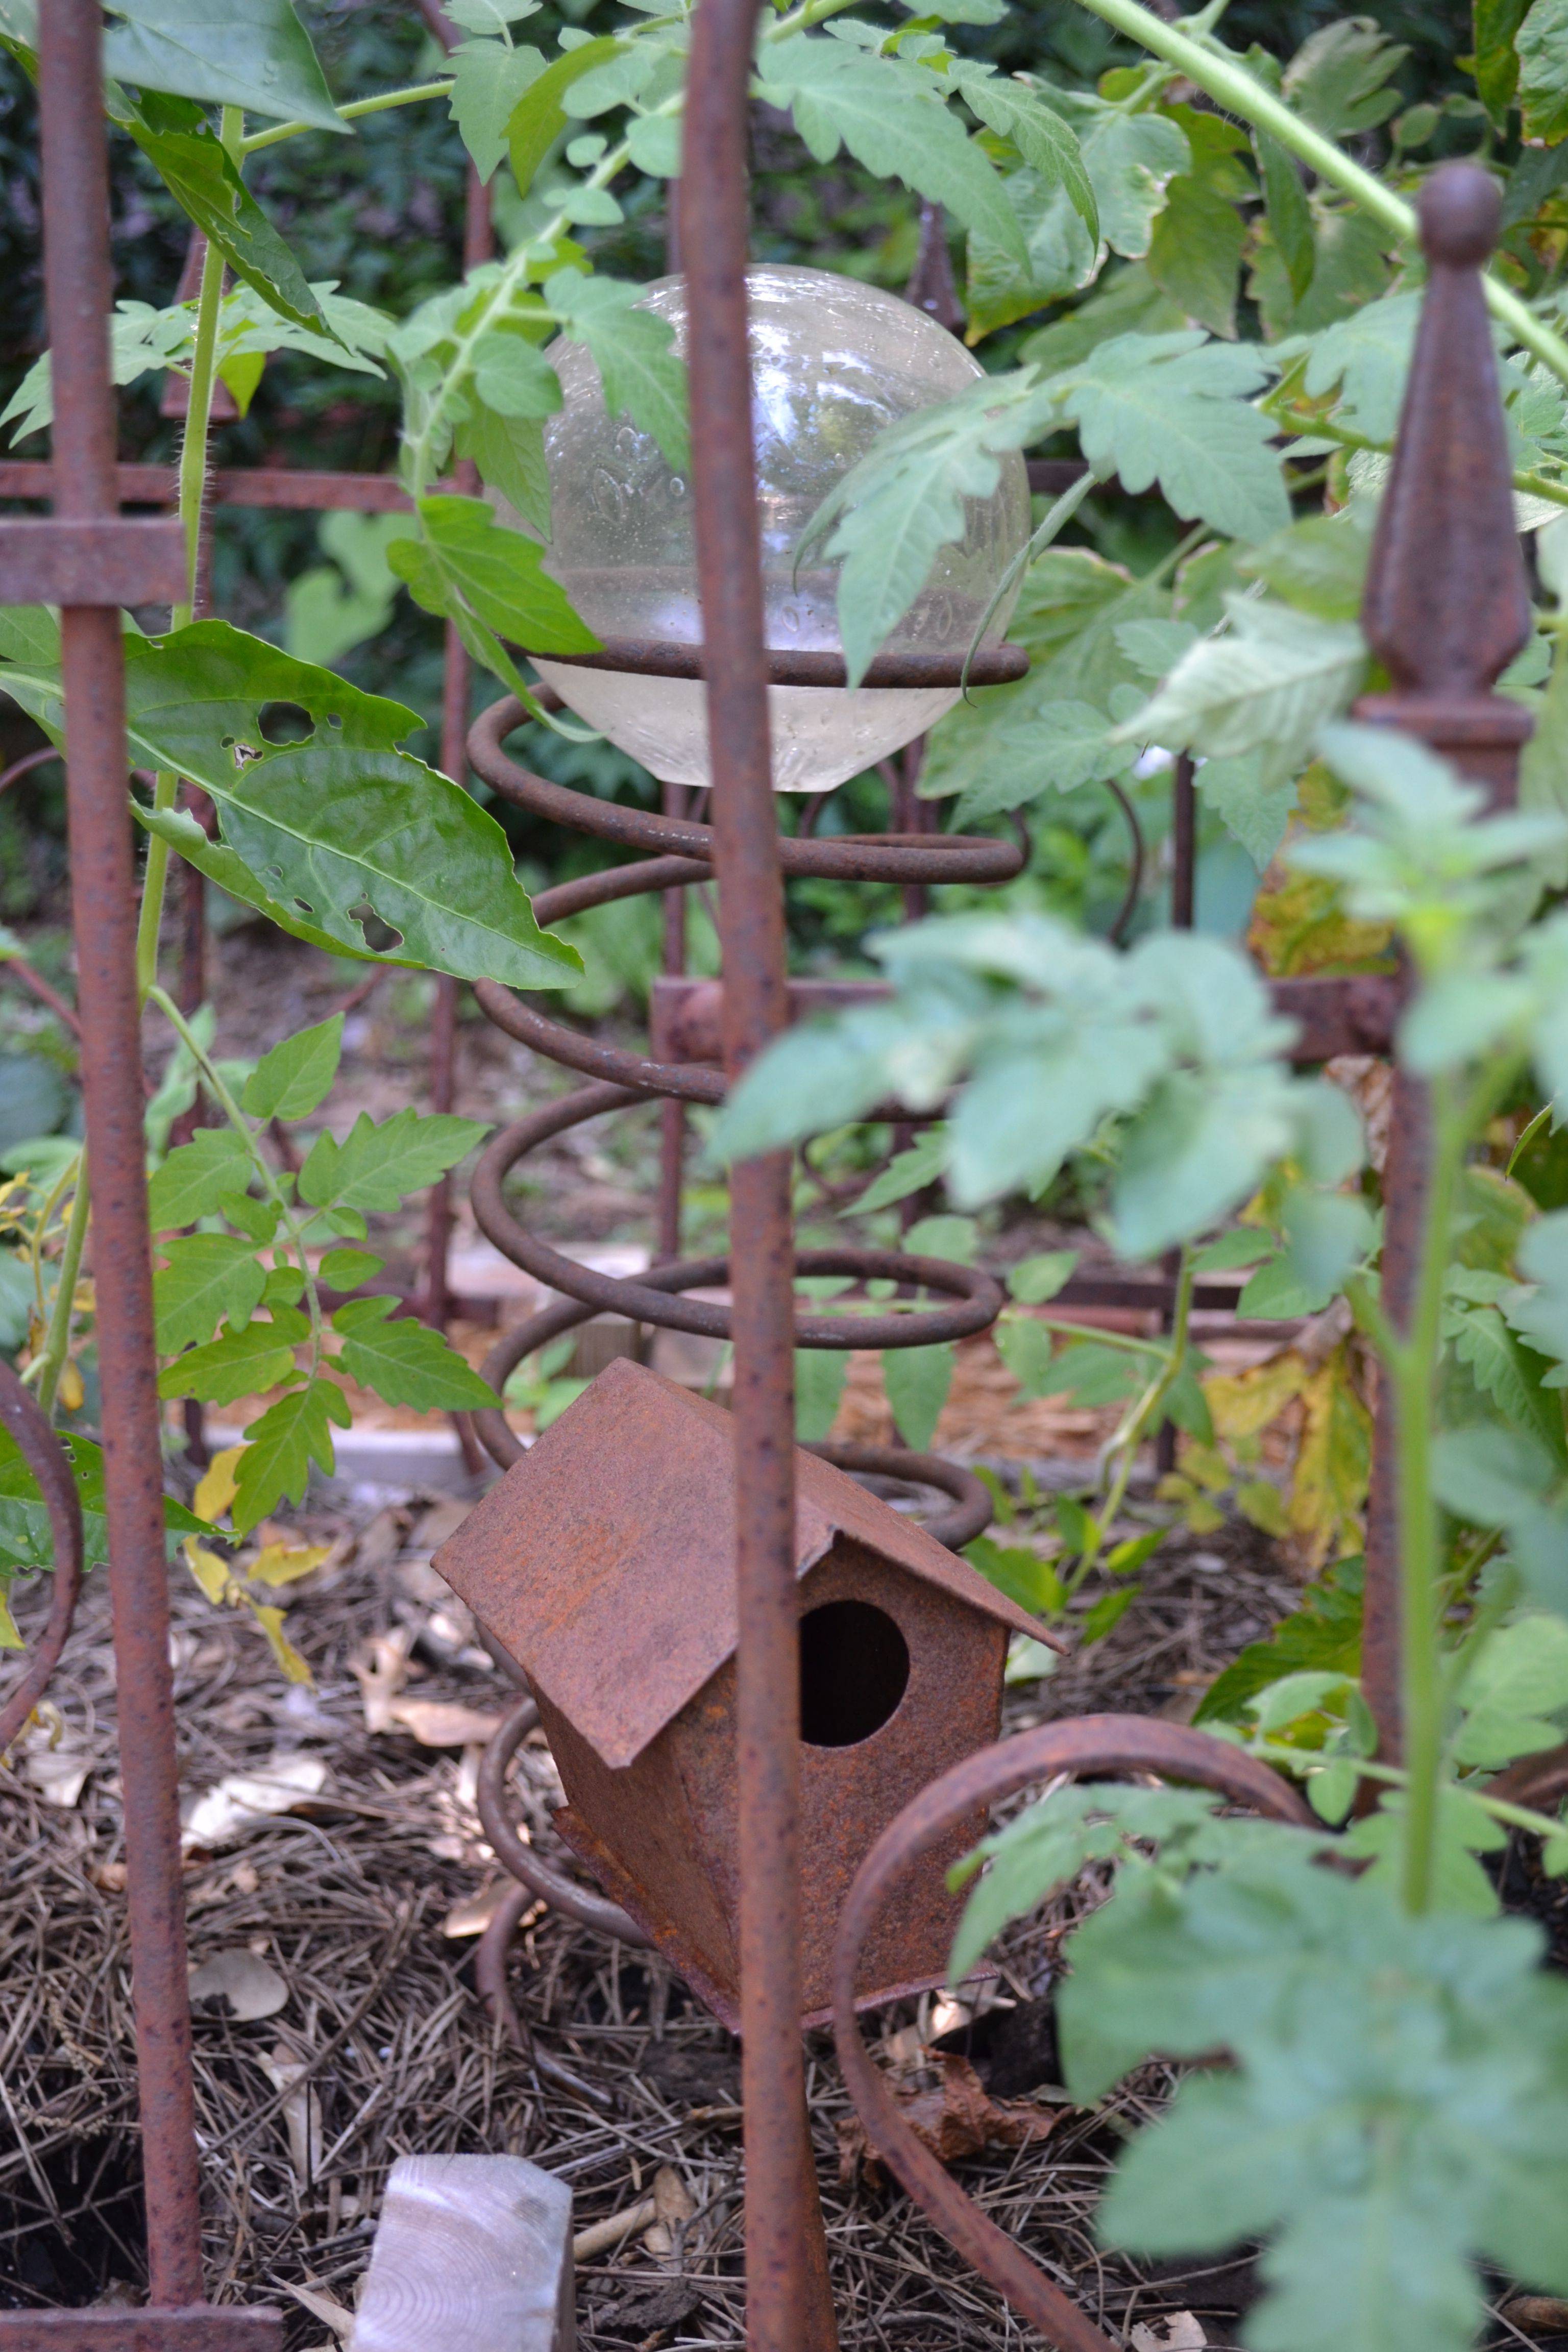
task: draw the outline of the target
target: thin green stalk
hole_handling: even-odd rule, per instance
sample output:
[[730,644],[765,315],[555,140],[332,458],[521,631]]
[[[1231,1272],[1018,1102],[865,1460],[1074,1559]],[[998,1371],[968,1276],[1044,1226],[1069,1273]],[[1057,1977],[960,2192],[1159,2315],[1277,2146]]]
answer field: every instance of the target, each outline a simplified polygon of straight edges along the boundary
[[1408,1796],[1402,1824],[1401,1884],[1405,1907],[1415,1915],[1429,1909],[1433,1895],[1437,1811],[1442,1759],[1443,1689],[1438,1593],[1441,1568],[1438,1513],[1432,1489],[1431,1439],[1449,1236],[1468,1130],[1453,1105],[1447,1079],[1439,1077],[1432,1085],[1431,1144],[1417,1282],[1405,1349],[1387,1367],[1394,1393],[1402,1625],[1401,1696]]
[[1020,577],[1030,569],[1040,553],[1051,545],[1093,489],[1100,485],[1099,478],[1090,468],[1057,499],[1019,553],[1009,563],[975,629],[965,656],[961,684],[965,699],[969,699],[969,668],[996,610]]
[[[1137,0],[1079,0],[1079,5],[1182,72],[1220,105],[1269,132],[1327,183],[1340,189],[1394,236],[1406,241],[1416,236],[1415,210],[1304,121],[1226,53],[1163,21]],[[1489,274],[1482,280],[1489,306],[1520,342],[1568,383],[1568,343],[1542,321],[1512,290]]]
[[[171,610],[172,631],[190,625],[195,601],[213,391],[216,378],[225,262],[211,240],[205,246],[197,308],[185,426],[179,467],[179,510],[186,551],[186,597]],[[136,959],[139,998],[143,1002],[156,977],[159,941],[170,855],[169,845],[156,834],[149,837],[138,926]],[[166,811],[173,806],[179,781],[174,772],[161,771],[155,774],[153,807]],[[226,107],[221,117],[223,143],[232,152],[243,126],[241,110]]]
[[85,1150],[78,1161],[76,1188],[61,1255],[56,1295],[37,1378],[37,1399],[46,1414],[52,1420],[58,1387],[68,1356],[75,1297],[90,1216],[90,1201]]
[[1110,1451],[1119,1457],[1119,1465],[1100,1517],[1102,1537],[1110,1532],[1121,1509],[1142,1437],[1154,1421],[1181,1372],[1185,1359],[1195,1281],[1194,1254],[1189,1246],[1183,1246],[1177,1276],[1170,1333],[1160,1370],[1122,1423],[1111,1442]]
[[[1276,405],[1268,411],[1285,426],[1316,437],[1331,439],[1344,448],[1393,456],[1393,443],[1373,439],[1311,414]],[[1554,480],[1542,475],[1521,469],[1511,475],[1512,487],[1518,493],[1541,498],[1568,509],[1568,482]]]
[[321,1363],[325,1334],[323,1316],[314,1275],[306,1252],[301,1227],[294,1216],[289,1197],[259,1149],[256,1134],[218,1069],[175,1004],[163,989],[155,984],[149,990],[147,1001],[164,1014],[190,1054],[210,1092],[246,1146],[251,1163],[278,1211],[287,1237],[287,1245],[303,1277],[311,1330],[311,1376]]
[[[1562,1835],[1563,1821],[1493,1795],[1485,1788],[1461,1783],[1448,1784],[1497,1821],[1524,1830],[1543,1839]],[[1247,1753],[1298,1774],[1314,1760],[1315,1751],[1305,1750],[1282,1741],[1261,1738],[1247,1742]],[[1405,1769],[1367,1759],[1356,1759],[1356,1769],[1362,1776],[1389,1788],[1408,1789],[1410,1775]]]
[[[424,100],[449,97],[456,85],[450,77],[391,91],[341,106],[337,110],[343,121],[351,121]],[[247,156],[324,126],[292,119],[241,139],[238,143],[238,155]]]

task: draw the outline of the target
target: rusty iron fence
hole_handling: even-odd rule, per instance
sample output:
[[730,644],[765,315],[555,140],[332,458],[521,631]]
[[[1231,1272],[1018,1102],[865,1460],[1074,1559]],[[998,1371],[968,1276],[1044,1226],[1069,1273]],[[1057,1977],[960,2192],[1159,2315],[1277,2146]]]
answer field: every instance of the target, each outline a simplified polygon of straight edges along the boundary
[[[486,1366],[496,1381],[546,1340],[608,1308],[637,1322],[731,1339],[738,1498],[740,1785],[748,2339],[754,2352],[828,2352],[837,2341],[826,2245],[811,2160],[800,2031],[797,1664],[792,1356],[796,1346],[842,1346],[843,1322],[794,1309],[795,1276],[816,1272],[934,1292],[944,1302],[855,1326],[861,1345],[899,1347],[984,1331],[1001,1306],[996,1285],[973,1270],[892,1250],[795,1251],[787,1154],[742,1163],[734,1171],[725,1257],[681,1260],[679,1213],[683,1107],[722,1100],[727,1083],[824,990],[786,981],[783,886],[789,876],[896,882],[1005,881],[1020,869],[1012,842],[937,835],[901,779],[894,816],[907,830],[861,838],[780,837],[770,769],[766,688],[800,675],[763,637],[746,336],[748,72],[758,0],[700,0],[693,27],[682,204],[691,316],[693,478],[705,643],[696,653],[630,644],[595,658],[669,674],[673,658],[708,683],[712,824],[695,821],[677,795],[658,814],[596,801],[528,773],[505,753],[519,706],[489,709],[465,741],[468,676],[461,647],[448,639],[443,764],[473,768],[512,803],[637,856],[606,872],[559,886],[536,901],[542,921],[643,892],[663,894],[666,976],[655,987],[652,1054],[645,1057],[585,1037],[480,981],[485,1014],[508,1034],[591,1082],[497,1136],[475,1180],[475,1214],[492,1242],[562,1297],[505,1338]],[[272,2352],[280,2315],[203,2300],[134,953],[118,606],[178,598],[184,550],[177,521],[123,514],[122,504],[173,502],[173,476],[116,463],[100,0],[55,0],[39,15],[47,289],[56,398],[54,458],[0,465],[0,498],[49,497],[47,518],[0,519],[0,593],[62,606],[68,810],[89,1159],[100,1264],[98,1338],[151,2301],[145,2309],[0,2313],[0,2352]],[[1393,685],[1359,716],[1408,731],[1483,782],[1497,804],[1512,797],[1529,720],[1492,689],[1531,626],[1507,447],[1479,273],[1492,247],[1497,197],[1485,173],[1445,167],[1420,204],[1429,268],[1422,325],[1375,544],[1363,619]],[[861,2041],[854,2012],[855,1958],[900,1875],[978,1807],[1060,1773],[1153,1772],[1221,1790],[1235,1802],[1300,1819],[1300,1801],[1276,1774],[1202,1732],[1133,1717],[1092,1717],[1043,1728],[978,1753],[927,1789],[883,1836],[865,1864],[842,1916],[834,2025],[846,2077],[874,2143],[957,2249],[1062,2352],[1110,2352],[1109,2341],[910,2134]],[[531,1148],[621,1107],[663,1104],[658,1264],[633,1283],[587,1271],[532,1239],[502,1199],[502,1178]],[[58,1441],[14,1374],[0,1367],[0,1416],[39,1479],[58,1567],[48,1620],[33,1660],[0,1718],[0,1748],[26,1721],[60,1654],[81,1580],[81,1526],[73,1481]],[[511,1752],[534,1719],[521,1695],[487,1758],[480,1792],[485,1827],[501,1860],[521,1882],[496,1916],[479,1960],[480,1987],[504,2017],[506,1946],[517,1916],[542,1894],[603,1932],[642,1940],[605,1898],[545,1868],[511,1832],[503,1781]],[[1385,1405],[1376,1422],[1367,1561],[1363,1679],[1385,1759],[1398,1756],[1399,1547],[1390,1464],[1394,1433]],[[1296,1059],[1388,1051],[1405,983],[1400,977],[1277,982],[1273,999],[1301,1027]],[[1384,1296],[1397,1327],[1424,1213],[1426,1111],[1420,1087],[1397,1079],[1388,1175]],[[398,510],[408,503],[386,478],[259,468],[213,477],[213,498],[258,505]],[[953,1465],[892,1449],[821,1447],[844,1466],[922,1482],[949,1498],[928,1523],[959,1545],[986,1523],[980,1483]],[[683,894],[717,880],[723,978],[684,976]],[[1192,922],[1194,799],[1191,763],[1178,765],[1173,810],[1173,919]],[[952,310],[939,225],[926,224],[912,298],[942,317]],[[1159,1301],[1157,1283],[1083,1278],[1063,1295],[1087,1307]],[[1531,1759],[1509,1775],[1510,1794],[1549,1795],[1568,1782],[1568,1749]],[[450,1102],[456,983],[441,983],[431,1083]],[[447,1205],[437,1201],[425,1309],[443,1313]],[[464,259],[489,250],[488,208],[470,178]],[[932,683],[929,668],[883,656],[867,684]],[[497,1461],[518,1446],[500,1412],[479,1416],[480,1433]],[[984,678],[1017,675],[1022,657],[1004,648]]]

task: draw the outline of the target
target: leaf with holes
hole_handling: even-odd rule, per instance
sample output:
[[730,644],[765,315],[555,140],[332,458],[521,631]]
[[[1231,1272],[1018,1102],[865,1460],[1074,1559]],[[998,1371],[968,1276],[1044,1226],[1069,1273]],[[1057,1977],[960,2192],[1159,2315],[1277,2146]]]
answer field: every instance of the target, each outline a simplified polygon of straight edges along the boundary
[[363,937],[356,948],[335,939],[268,895],[235,850],[221,841],[212,841],[189,812],[177,808],[154,810],[132,801],[132,814],[144,829],[163,838],[181,856],[236,901],[252,907],[289,935],[331,954],[385,963],[403,969],[423,969],[417,959],[369,950]]
[[295,256],[244,184],[234,163],[196,102],[148,92],[138,108],[118,117],[192,222],[222,254],[236,274],[285,317],[300,326],[324,331],[328,321]]
[[160,1243],[159,1255],[167,1262],[153,1274],[153,1302],[157,1347],[161,1353],[173,1353],[192,1343],[209,1341],[219,1320],[226,1317],[233,1328],[241,1329],[260,1302],[267,1276],[249,1241],[232,1234],[203,1234]]
[[310,42],[289,0],[108,0],[112,19],[102,40],[104,72],[136,87],[343,132],[348,131],[332,101]]
[[333,1328],[344,1341],[337,1362],[348,1376],[391,1404],[407,1405],[422,1411],[458,1412],[499,1405],[500,1399],[440,1334],[412,1317],[389,1321],[395,1301],[385,1297],[353,1299],[333,1315]]
[[298,1179],[300,1197],[312,1208],[345,1207],[363,1213],[391,1213],[407,1194],[424,1190],[463,1159],[490,1130],[482,1123],[449,1115],[422,1116],[407,1108],[378,1124],[362,1112],[346,1139],[341,1144],[327,1131],[317,1138]]
[[[365,954],[371,921],[386,928],[385,948],[435,970],[536,989],[564,985],[583,966],[575,950],[538,929],[501,828],[459,787],[396,747],[423,721],[405,707],[365,694],[332,673],[300,662],[223,622],[206,621],[159,639],[126,638],[126,688],[132,761],[190,777],[214,798],[225,839],[268,897],[294,909],[337,947]],[[63,737],[58,672],[19,665],[0,668],[0,683],[58,741]],[[280,740],[270,710],[304,715],[309,730],[299,740]]]

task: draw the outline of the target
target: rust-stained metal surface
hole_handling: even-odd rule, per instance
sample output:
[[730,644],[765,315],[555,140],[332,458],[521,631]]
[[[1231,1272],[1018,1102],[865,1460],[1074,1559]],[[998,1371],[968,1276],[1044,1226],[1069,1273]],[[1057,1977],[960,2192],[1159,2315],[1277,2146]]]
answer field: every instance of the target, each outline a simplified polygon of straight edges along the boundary
[[[1489,690],[1533,627],[1528,581],[1514,520],[1511,467],[1489,319],[1479,277],[1498,236],[1501,200],[1491,176],[1477,164],[1446,163],[1425,183],[1418,206],[1428,277],[1391,472],[1373,541],[1362,618],[1368,638],[1395,683],[1394,693],[1363,698],[1355,715],[1415,735],[1486,788],[1494,808],[1516,799],[1519,754],[1532,728],[1528,710]],[[1385,1761],[1401,1754],[1402,1599],[1394,1403],[1384,1381],[1377,1410],[1367,1516],[1362,1680]],[[1381,1298],[1396,1331],[1408,1328],[1424,1233],[1429,1108],[1426,1087],[1405,1071],[1395,1071],[1384,1188]]]
[[175,602],[185,593],[184,541],[178,522],[111,514],[60,518],[0,518],[0,599],[8,604],[44,603],[64,605],[96,604],[100,596],[123,606]]
[[[104,603],[65,607],[61,614],[69,840],[88,1151],[92,1171],[95,1262],[112,1272],[97,1295],[104,1461],[129,1885],[128,1898],[152,2301],[177,2306],[202,2301],[199,2193],[194,2128],[184,1908],[168,1639],[167,1588],[146,1194],[134,925],[118,583],[103,580]],[[112,286],[109,264],[106,130],[99,100],[100,12],[96,0],[53,0],[40,17],[39,92],[46,215],[45,274],[55,394],[54,445],[58,509],[73,528],[115,519],[114,408],[107,357]]]
[[[723,1665],[742,1635],[731,1562],[743,1505],[730,1413],[628,1359],[617,1359],[553,1422],[433,1557],[436,1568],[518,1663],[536,1697],[567,1718],[609,1769],[629,1767]],[[827,1461],[795,1450],[792,1433],[794,1507],[786,1553],[792,1589],[843,1538],[858,1543],[896,1570],[1005,1628],[1048,1640],[1037,1622],[959,1557]]]
[[0,2343],[6,2352],[279,2352],[283,2315],[270,2306],[177,2305],[13,2311],[0,2313]]
[[0,1421],[24,1456],[42,1493],[49,1516],[54,1567],[49,1614],[26,1674],[0,1712],[0,1756],[24,1727],[48,1682],[68,1635],[80,1587],[83,1563],[82,1525],[79,1496],[66,1451],[34,1397],[8,1363],[0,1360]]
[[854,1882],[841,1916],[833,1966],[834,2029],[843,2073],[869,2137],[896,2176],[956,2249],[1059,2352],[1116,2352],[1113,2344],[1010,2236],[990,2221],[909,2126],[861,2037],[854,2011],[860,1953],[876,1933],[878,1919],[907,1874],[932,1851],[946,1852],[953,1836],[1003,1799],[1065,1772],[1095,1779],[1145,1772],[1208,1788],[1274,1819],[1318,1826],[1303,1801],[1273,1769],[1207,1734],[1184,1727],[1127,1717],[1092,1717],[1041,1727],[971,1755],[923,1791],[883,1833]]

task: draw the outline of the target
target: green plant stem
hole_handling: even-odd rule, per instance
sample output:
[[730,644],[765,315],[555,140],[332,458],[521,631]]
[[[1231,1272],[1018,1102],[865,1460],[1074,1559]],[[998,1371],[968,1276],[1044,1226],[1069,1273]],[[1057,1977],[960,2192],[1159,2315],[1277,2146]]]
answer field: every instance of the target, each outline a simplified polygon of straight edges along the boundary
[[1194,1255],[1190,1246],[1183,1245],[1176,1281],[1170,1335],[1163,1351],[1163,1359],[1159,1371],[1133,1407],[1111,1442],[1111,1451],[1119,1456],[1119,1465],[1100,1517],[1102,1544],[1122,1506],[1137,1451],[1143,1436],[1159,1413],[1184,1364],[1195,1281]]
[[[961,684],[964,700],[970,700],[969,668],[998,607],[1018,580],[1030,569],[1039,554],[1050,546],[1100,480],[1090,468],[1056,499],[1024,547],[1007,567],[973,635],[964,660]],[[798,565],[801,549],[797,546],[796,562]]]
[[37,1377],[37,1398],[44,1412],[52,1421],[59,1382],[68,1358],[74,1301],[90,1217],[90,1203],[85,1149],[78,1161],[76,1188],[61,1255],[55,1300]]
[[1395,1479],[1400,1554],[1401,1623],[1401,1699],[1408,1799],[1402,1823],[1401,1888],[1406,1909],[1415,1915],[1429,1909],[1433,1894],[1438,1795],[1442,1759],[1442,1679],[1439,1587],[1441,1568],[1438,1512],[1432,1490],[1431,1439],[1450,1229],[1468,1131],[1445,1076],[1432,1082],[1428,1172],[1416,1286],[1405,1347],[1397,1357],[1385,1360],[1395,1410]]
[[[202,515],[206,477],[209,428],[222,302],[225,263],[221,254],[209,240],[205,250],[197,309],[185,426],[179,467],[179,512],[185,541],[187,593],[171,611],[171,631],[188,626],[193,619],[199,566]],[[136,959],[139,998],[143,1002],[156,979],[158,951],[170,855],[169,845],[159,835],[151,835],[148,845],[138,927]],[[159,811],[172,808],[179,782],[175,772],[160,771],[155,774],[153,806]],[[243,122],[239,109],[225,108],[221,117],[223,142],[232,152]]]
[[[1316,437],[1331,439],[1342,447],[1392,457],[1394,444],[1372,438],[1308,413],[1277,405],[1269,410],[1285,426]],[[1511,474],[1514,490],[1568,508],[1568,484],[1521,469]]]
[[156,983],[149,990],[147,1001],[164,1014],[190,1054],[208,1088],[237,1134],[243,1139],[253,1168],[279,1213],[287,1238],[287,1245],[300,1269],[304,1283],[311,1330],[310,1376],[314,1378],[322,1361],[325,1330],[319,1292],[304,1244],[302,1230],[294,1216],[289,1196],[259,1149],[257,1135],[217,1068],[175,1004]]
[[[1564,1829],[1563,1821],[1489,1794],[1486,1789],[1451,1781],[1448,1788],[1468,1799],[1497,1821],[1544,1838],[1559,1836]],[[1315,1752],[1290,1746],[1286,1742],[1260,1739],[1247,1743],[1247,1752],[1299,1774],[1312,1764]],[[1357,1758],[1356,1769],[1363,1776],[1389,1788],[1408,1789],[1410,1775],[1404,1769]]]
[[[410,86],[340,106],[338,112],[346,122],[424,100],[449,97],[456,84],[449,77],[417,85]],[[238,155],[246,156],[325,126],[292,119],[239,140]]]
[[[1079,5],[1178,69],[1223,107],[1270,133],[1326,182],[1346,194],[1397,238],[1414,240],[1418,227],[1415,209],[1303,121],[1226,51],[1163,21],[1137,0],[1079,0]],[[1486,298],[1493,314],[1563,382],[1568,383],[1568,342],[1545,325],[1513,291],[1489,274],[1482,278]]]

